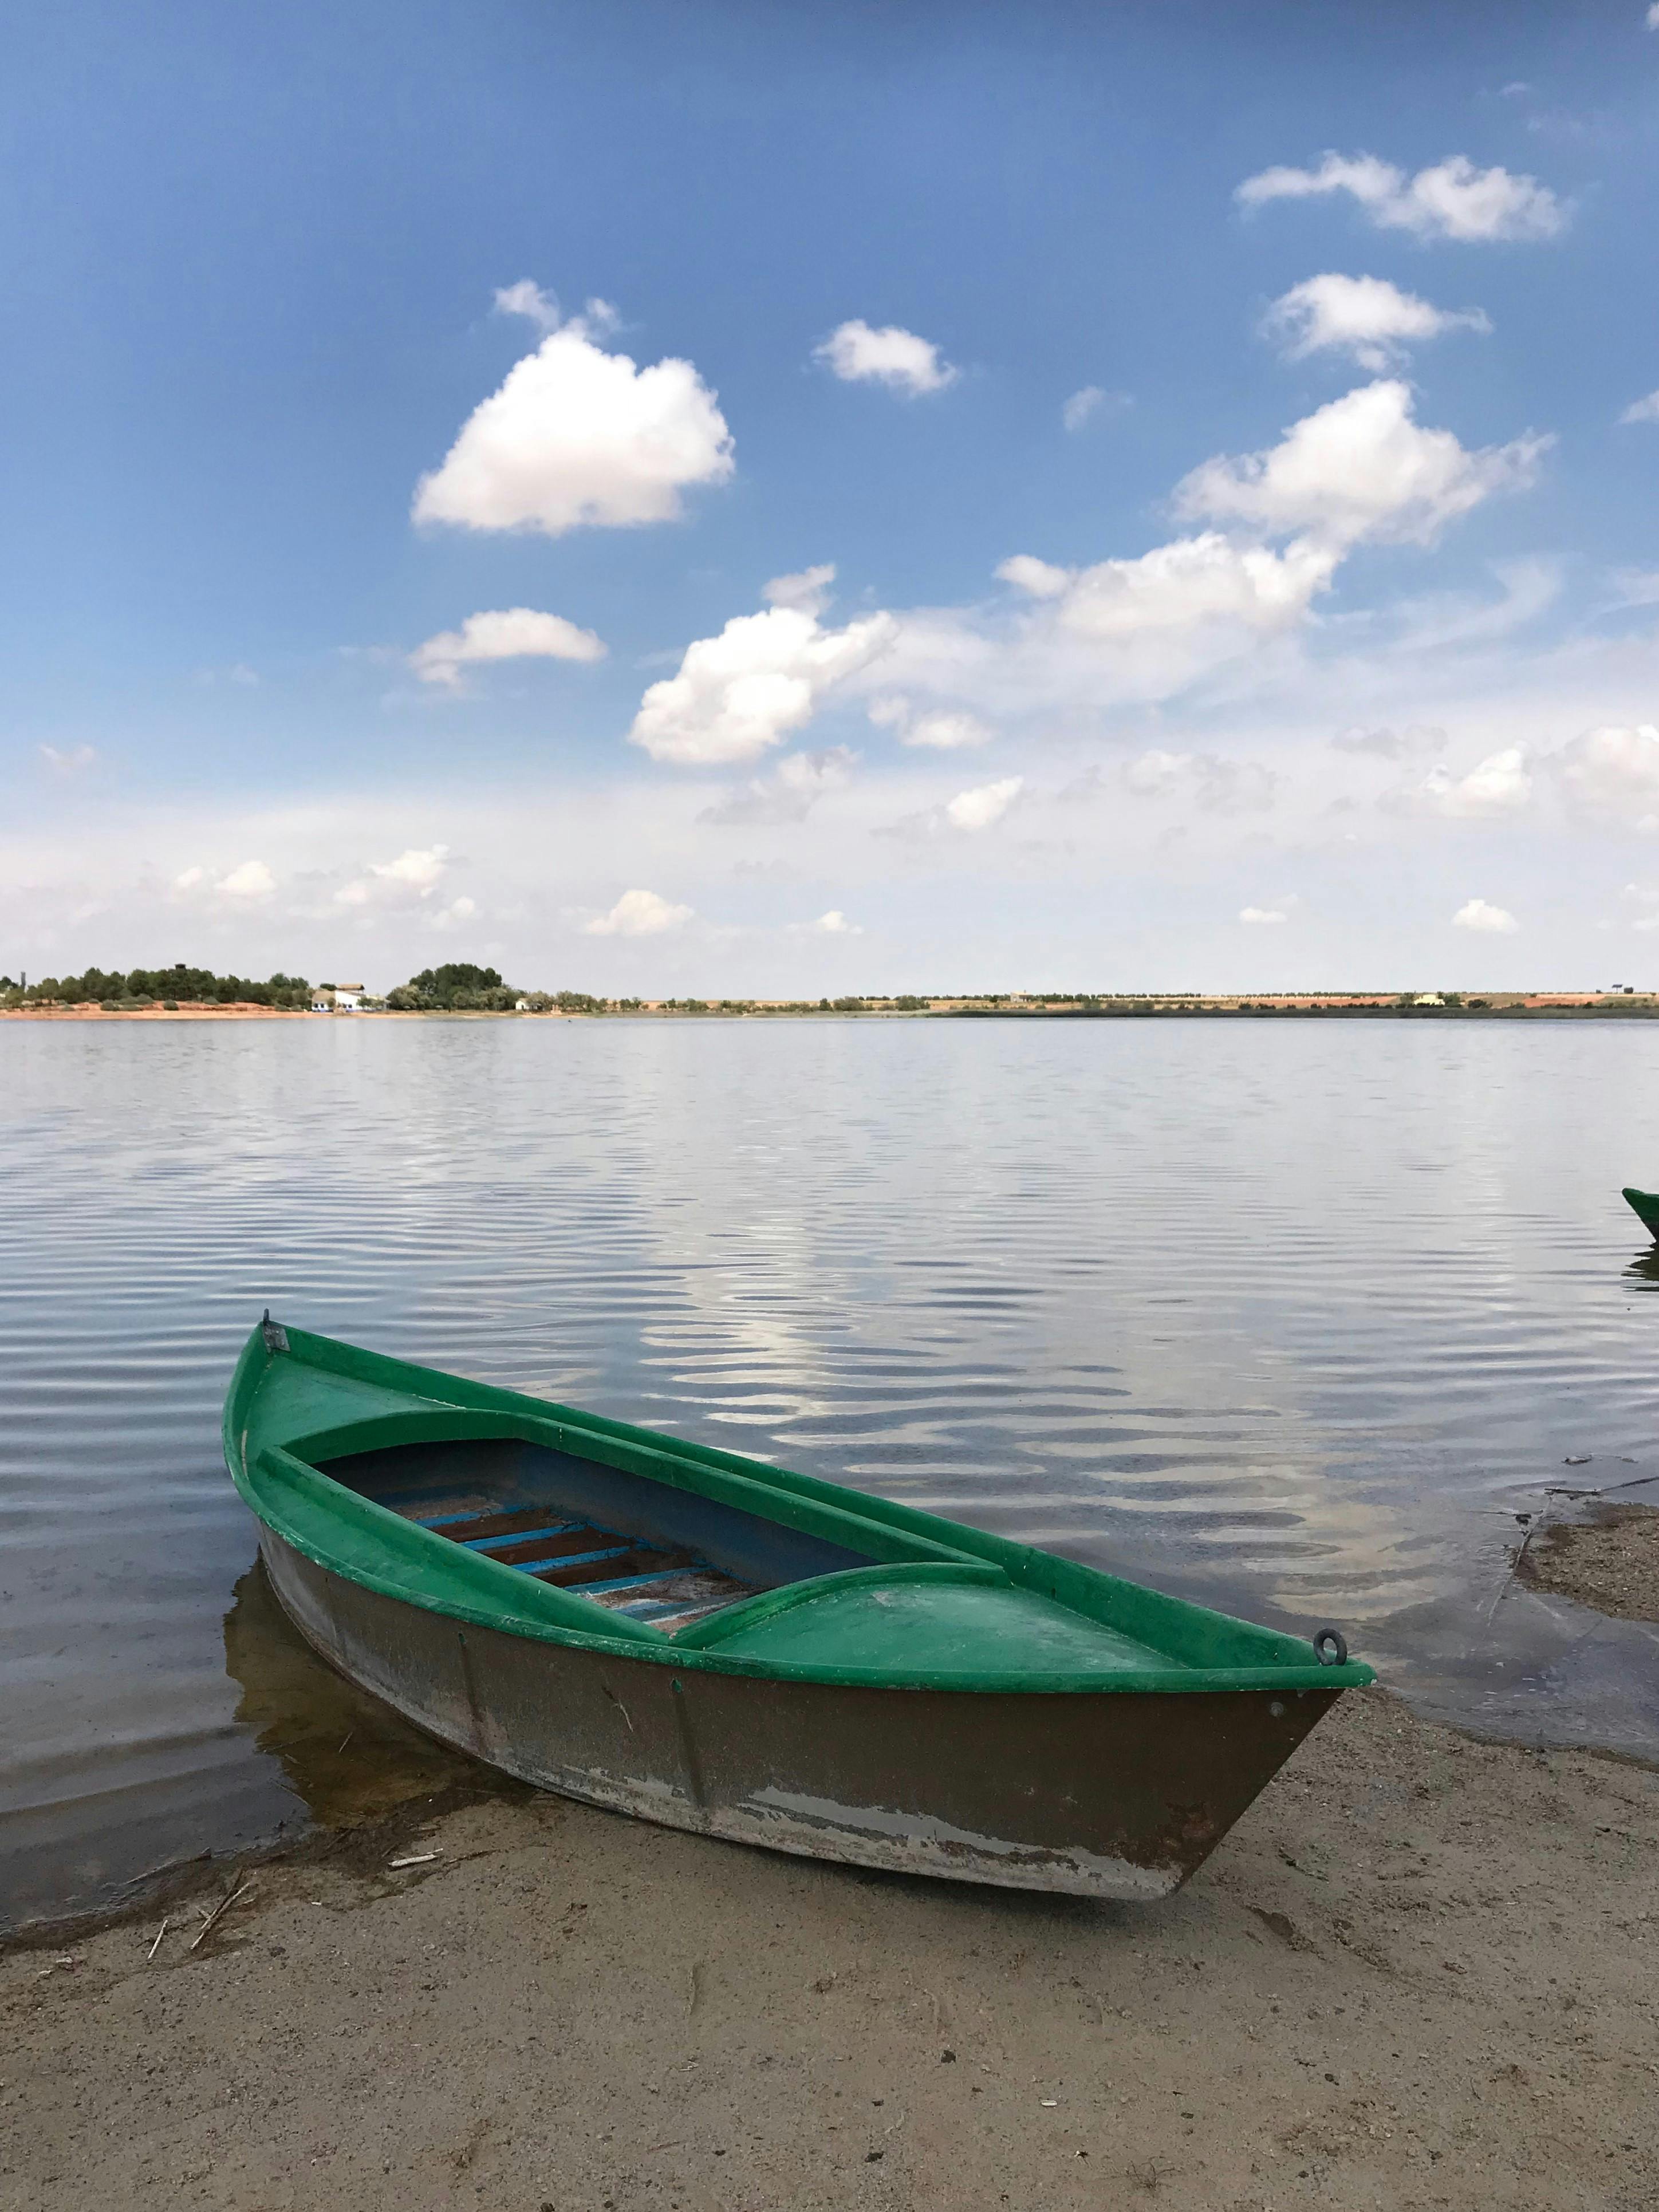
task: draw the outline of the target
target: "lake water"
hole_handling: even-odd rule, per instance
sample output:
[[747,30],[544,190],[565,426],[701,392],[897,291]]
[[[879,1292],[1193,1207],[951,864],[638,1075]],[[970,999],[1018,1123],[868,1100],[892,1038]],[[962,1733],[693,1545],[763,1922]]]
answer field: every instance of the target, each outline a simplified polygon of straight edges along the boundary
[[252,1577],[255,1533],[222,1467],[217,1413],[236,1352],[260,1311],[416,1360],[761,1455],[966,1520],[1276,1625],[1334,1624],[1424,1709],[1494,1732],[1659,1755],[1659,1639],[1504,1582],[1516,1522],[1553,1483],[1630,1484],[1659,1470],[1654,1429],[1659,1265],[1618,1187],[1659,1183],[1659,1026],[1583,1023],[1105,1021],[386,1022],[0,1024],[0,1919],[94,1903],[144,1869],[269,1836],[398,1775],[433,1787],[447,1760],[308,1659]]

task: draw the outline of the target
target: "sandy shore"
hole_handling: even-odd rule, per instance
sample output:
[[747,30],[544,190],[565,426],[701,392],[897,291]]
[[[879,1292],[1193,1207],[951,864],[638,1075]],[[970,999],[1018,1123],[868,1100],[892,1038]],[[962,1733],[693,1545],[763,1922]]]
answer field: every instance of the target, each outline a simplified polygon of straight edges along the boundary
[[1528,1545],[1517,1569],[1521,1577],[1537,1589],[1557,1592],[1610,1616],[1642,1620],[1659,1620],[1659,1509],[1632,1502],[1616,1503],[1591,1499],[1579,1521],[1548,1526]]
[[179,1904],[153,1959],[159,1914],[106,1929],[65,1952],[15,1947],[0,1960],[0,2198],[12,2212],[155,2204],[250,2212],[482,2206],[503,2212],[770,2212],[776,2207],[1073,2208],[1492,2207],[1645,2212],[1659,2201],[1659,1775],[1606,1759],[1485,1746],[1420,1723],[1376,1692],[1346,1698],[1187,1891],[1158,1908],[1113,1907],[852,1872],[687,1837],[526,1791],[393,1820],[251,1874],[251,1887],[192,1953],[201,1906]]

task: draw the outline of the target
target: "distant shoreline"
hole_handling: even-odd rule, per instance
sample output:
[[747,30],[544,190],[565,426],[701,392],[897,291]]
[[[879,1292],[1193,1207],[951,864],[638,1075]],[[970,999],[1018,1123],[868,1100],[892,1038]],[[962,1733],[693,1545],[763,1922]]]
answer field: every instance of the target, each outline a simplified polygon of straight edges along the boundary
[[876,1001],[860,1006],[815,1006],[797,1002],[725,1002],[700,1007],[647,1002],[599,1011],[367,1010],[343,1011],[278,1008],[247,1002],[108,1009],[94,1005],[0,1008],[0,1022],[94,1023],[261,1020],[283,1022],[558,1021],[878,1020],[978,1019],[1087,1021],[1158,1018],[1346,1018],[1482,1021],[1559,1018],[1644,1019],[1659,1018],[1659,996],[1617,994],[1492,994],[1468,1004],[1400,1004],[1396,999],[1336,995],[1209,996],[1171,994],[1158,996],[1072,1001],[935,1000],[922,1006],[896,1006]]

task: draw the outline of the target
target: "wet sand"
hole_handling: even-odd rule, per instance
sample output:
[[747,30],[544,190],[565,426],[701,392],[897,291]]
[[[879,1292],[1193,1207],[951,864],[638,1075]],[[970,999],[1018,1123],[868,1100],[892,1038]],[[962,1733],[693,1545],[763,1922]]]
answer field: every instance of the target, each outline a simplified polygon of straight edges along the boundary
[[152,1959],[160,1908],[61,1950],[14,1946],[0,1960],[0,2199],[14,2212],[152,2204],[250,2212],[486,2206],[493,2212],[755,2212],[778,2207],[1074,2208],[1492,2207],[1635,2212],[1659,2203],[1659,1775],[1605,1758],[1484,1745],[1423,1723],[1375,1692],[1346,1698],[1184,1893],[1157,1907],[1116,1907],[858,1873],[688,1837],[516,1789],[434,1814],[429,1800],[251,1872],[249,1887],[192,1953],[187,1946],[226,1877],[168,1906],[173,1924]]
[[1534,1588],[1566,1596],[1609,1616],[1641,1620],[1659,1620],[1659,1509],[1637,1503],[1596,1503],[1589,1504],[1581,1520],[1546,1527],[1527,1547],[1517,1569],[1519,1577]]

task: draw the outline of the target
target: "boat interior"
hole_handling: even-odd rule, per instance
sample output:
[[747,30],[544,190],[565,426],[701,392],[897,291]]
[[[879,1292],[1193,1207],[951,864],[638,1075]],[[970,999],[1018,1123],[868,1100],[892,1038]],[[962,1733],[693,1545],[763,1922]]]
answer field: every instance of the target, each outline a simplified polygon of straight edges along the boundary
[[877,1562],[869,1555],[714,1499],[540,1444],[500,1437],[390,1446],[327,1461],[320,1471],[359,1495],[462,1547],[621,1614],[672,1633],[758,1592]]

